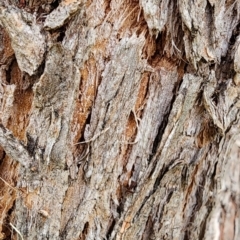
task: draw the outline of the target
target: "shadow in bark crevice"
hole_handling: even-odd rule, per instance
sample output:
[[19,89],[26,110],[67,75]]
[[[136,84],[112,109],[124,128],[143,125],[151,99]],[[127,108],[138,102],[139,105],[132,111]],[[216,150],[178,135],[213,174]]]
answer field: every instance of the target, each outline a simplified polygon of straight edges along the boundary
[[171,101],[167,109],[166,108],[166,113],[164,114],[163,119],[158,129],[157,135],[156,136],[153,142],[153,145],[151,153],[152,153],[147,160],[149,164],[151,161],[155,156],[161,143],[162,137],[166,128],[168,125],[169,117],[175,101],[177,96],[176,92],[180,87],[182,80],[175,85],[175,86],[173,90],[173,96]]
[[106,240],[110,239],[112,233],[114,229],[116,222],[113,218],[112,221],[106,234]]
[[12,80],[12,66],[13,68],[14,64],[17,64],[17,61],[14,54],[14,57],[11,59],[10,59],[8,64],[7,65],[5,73],[6,73],[6,83],[4,84],[8,84],[11,85],[12,83],[11,78]]

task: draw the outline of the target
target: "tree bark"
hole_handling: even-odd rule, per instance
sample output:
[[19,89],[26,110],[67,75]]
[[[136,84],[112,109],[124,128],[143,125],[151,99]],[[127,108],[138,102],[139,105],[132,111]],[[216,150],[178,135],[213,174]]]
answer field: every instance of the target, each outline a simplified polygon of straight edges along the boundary
[[159,0],[111,0],[90,1],[78,0],[8,0],[0,4],[0,160],[0,239],[62,239],[66,240],[91,239],[207,239],[221,239],[235,240],[240,239],[240,167],[239,163],[240,145],[239,109],[240,105],[240,4],[238,0],[219,1],[209,0],[179,1]]

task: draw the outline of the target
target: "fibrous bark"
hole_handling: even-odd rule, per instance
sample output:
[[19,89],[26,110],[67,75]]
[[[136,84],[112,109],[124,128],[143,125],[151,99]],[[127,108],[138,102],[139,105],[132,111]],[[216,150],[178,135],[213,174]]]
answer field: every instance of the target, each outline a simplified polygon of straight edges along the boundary
[[133,1],[120,0],[82,1],[73,0],[53,1],[8,1],[0,4],[0,23],[1,27],[0,50],[0,120],[0,175],[1,195],[0,204],[1,222],[0,227],[1,239],[15,239],[20,236],[26,239],[185,239],[240,239],[239,225],[240,169],[238,164],[240,141],[239,121],[240,49],[239,33],[240,5],[239,1],[196,0],[192,1],[147,0]]

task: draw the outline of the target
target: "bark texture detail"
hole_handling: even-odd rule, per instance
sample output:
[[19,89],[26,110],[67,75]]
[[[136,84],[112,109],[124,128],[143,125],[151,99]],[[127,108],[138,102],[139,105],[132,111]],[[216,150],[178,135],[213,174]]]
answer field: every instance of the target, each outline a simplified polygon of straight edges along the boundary
[[232,0],[226,1],[202,0],[187,1],[151,0],[102,0],[98,1],[56,0],[8,0],[0,5],[0,239],[57,239],[71,240],[130,239],[176,239],[235,240],[240,239],[239,218],[240,200],[240,167],[239,163],[240,141],[239,113],[240,103],[240,2]]

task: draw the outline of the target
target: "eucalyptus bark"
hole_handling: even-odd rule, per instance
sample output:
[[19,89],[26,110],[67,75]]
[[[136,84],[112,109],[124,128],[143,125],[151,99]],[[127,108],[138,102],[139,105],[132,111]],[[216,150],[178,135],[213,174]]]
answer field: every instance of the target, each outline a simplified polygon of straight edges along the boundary
[[184,0],[171,1],[167,0],[99,0],[88,1],[80,0],[9,0],[0,3],[0,187],[0,239],[62,239],[66,240],[89,239],[207,239],[222,239],[235,240],[240,239],[240,166],[239,162],[240,146],[239,110],[240,106],[240,2],[232,0],[227,1],[201,0],[188,1]]

